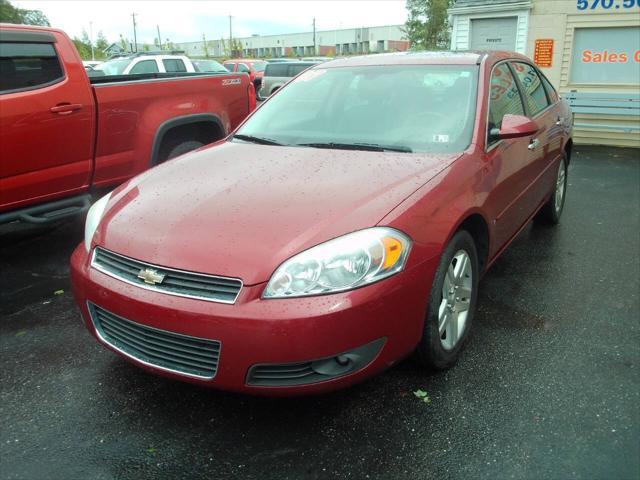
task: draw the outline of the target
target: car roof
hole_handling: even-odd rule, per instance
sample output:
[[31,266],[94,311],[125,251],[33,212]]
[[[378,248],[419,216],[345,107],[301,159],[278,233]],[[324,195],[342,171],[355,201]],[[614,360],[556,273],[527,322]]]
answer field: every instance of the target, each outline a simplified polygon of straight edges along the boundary
[[379,54],[340,58],[319,64],[316,68],[333,68],[351,66],[403,65],[471,65],[478,64],[489,61],[491,63],[504,59],[513,58],[531,61],[526,57],[515,52],[499,51],[485,51],[476,50],[472,51],[455,52],[453,51],[414,51]]
[[184,55],[175,55],[153,54],[135,54],[131,55],[121,56],[116,56],[110,59],[114,60],[129,60],[131,61],[140,59],[144,60],[155,59],[161,59],[159,60],[168,59],[182,59],[180,60],[188,59],[188,57]]
[[266,62],[265,60],[259,59],[247,59],[241,58],[239,59],[231,59],[225,60],[224,64],[225,63],[229,63],[240,62],[247,63],[262,62]]

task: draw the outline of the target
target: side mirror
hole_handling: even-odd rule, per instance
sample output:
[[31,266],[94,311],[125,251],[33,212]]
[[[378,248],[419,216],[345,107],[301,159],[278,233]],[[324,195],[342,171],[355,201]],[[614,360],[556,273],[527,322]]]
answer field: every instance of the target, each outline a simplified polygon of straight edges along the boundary
[[533,135],[539,131],[539,127],[536,122],[526,116],[507,114],[503,118],[501,127],[499,130],[495,128],[491,130],[490,135],[500,139],[508,139],[525,137]]

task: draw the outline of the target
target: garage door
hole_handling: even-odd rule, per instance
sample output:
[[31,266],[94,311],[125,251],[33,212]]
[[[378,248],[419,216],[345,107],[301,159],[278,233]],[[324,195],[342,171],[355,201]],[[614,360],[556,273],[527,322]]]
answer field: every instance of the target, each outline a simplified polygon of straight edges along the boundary
[[517,26],[517,17],[507,17],[503,18],[471,19],[471,49],[482,50],[507,50],[511,51],[515,50]]

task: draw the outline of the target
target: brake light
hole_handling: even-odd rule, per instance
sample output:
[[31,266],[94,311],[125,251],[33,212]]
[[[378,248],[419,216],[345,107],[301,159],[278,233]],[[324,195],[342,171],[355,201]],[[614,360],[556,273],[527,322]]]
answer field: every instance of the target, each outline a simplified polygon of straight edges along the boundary
[[249,82],[248,89],[248,109],[249,113],[256,109],[257,104],[255,88],[252,82]]

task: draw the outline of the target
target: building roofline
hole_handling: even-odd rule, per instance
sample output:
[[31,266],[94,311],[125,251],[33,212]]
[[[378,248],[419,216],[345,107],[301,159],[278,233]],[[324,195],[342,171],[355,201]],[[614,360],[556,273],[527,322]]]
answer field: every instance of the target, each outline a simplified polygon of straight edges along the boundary
[[530,9],[534,6],[531,0],[525,0],[523,1],[518,1],[512,2],[504,1],[504,2],[495,4],[467,5],[459,7],[454,6],[448,9],[448,15],[456,14],[494,12],[498,11],[513,10]]

